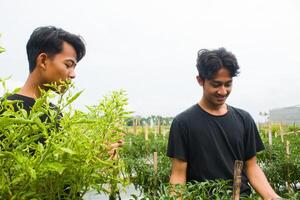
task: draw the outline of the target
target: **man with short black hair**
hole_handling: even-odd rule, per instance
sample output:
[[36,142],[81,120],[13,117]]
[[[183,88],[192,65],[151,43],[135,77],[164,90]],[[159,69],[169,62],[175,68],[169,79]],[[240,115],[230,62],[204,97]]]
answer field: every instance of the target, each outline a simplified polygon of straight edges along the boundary
[[[29,113],[36,101],[41,95],[41,90],[52,90],[53,88],[49,87],[48,84],[55,84],[59,86],[65,81],[70,80],[75,78],[75,68],[78,62],[85,56],[86,50],[83,38],[79,36],[59,28],[52,26],[43,26],[35,29],[28,40],[26,47],[29,66],[29,75],[24,85],[18,93],[7,97],[8,100],[18,100],[18,106],[15,107],[17,111],[19,105]],[[113,158],[117,148],[123,145],[124,141],[122,140],[112,144],[109,153]],[[54,92],[62,93],[67,88],[63,87],[57,87],[61,90]],[[47,120],[47,116],[43,115],[41,118],[42,122]],[[44,144],[46,141],[42,138],[38,141]],[[50,103],[50,107],[56,109],[55,105]],[[61,113],[60,115],[57,117],[61,117]]]
[[256,162],[256,153],[265,149],[254,121],[248,112],[231,106],[225,103],[232,89],[233,77],[237,76],[239,72],[239,66],[235,56],[224,48],[213,50],[202,49],[198,52],[197,65],[198,74],[196,78],[199,84],[203,89],[202,99],[196,104],[176,116],[172,123],[170,131],[167,155],[172,158],[172,170],[170,180],[170,184],[183,184],[187,182],[196,181],[214,180],[219,179],[232,180],[234,175],[234,166],[235,160],[240,160],[244,162],[244,168],[242,172],[242,177],[241,192],[247,194],[252,193],[248,181],[256,191],[265,199],[275,199],[279,197],[270,186],[263,172]]
[[44,84],[55,83],[59,85],[62,81],[69,80],[75,78],[75,68],[77,64],[84,56],[86,52],[85,45],[82,38],[79,36],[68,32],[60,28],[57,28],[53,26],[46,26],[44,27],[40,27],[34,30],[29,39],[26,47],[30,73],[24,85],[21,89],[19,93],[9,97],[8,100],[23,100],[25,109],[29,111],[36,99],[40,97],[41,93],[41,89],[46,90],[50,89]]

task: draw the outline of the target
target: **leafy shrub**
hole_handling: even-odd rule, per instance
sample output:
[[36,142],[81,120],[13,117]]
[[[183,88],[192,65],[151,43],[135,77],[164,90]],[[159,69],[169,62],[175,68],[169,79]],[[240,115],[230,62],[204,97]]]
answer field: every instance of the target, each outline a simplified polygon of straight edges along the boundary
[[[30,113],[21,108],[15,112],[13,104],[17,102],[5,100],[9,93],[5,94],[2,100],[0,110],[0,138],[2,138],[0,142],[0,195],[1,199],[81,199],[86,192],[95,188],[98,192],[114,193],[118,183],[125,183],[125,180],[118,175],[124,164],[120,161],[110,159],[108,154],[109,144],[118,140],[124,136],[119,134],[123,129],[125,120],[129,114],[123,107],[128,103],[124,91],[112,92],[110,96],[106,96],[98,105],[88,107],[88,112],[74,111],[70,105],[82,93],[79,92],[74,95],[69,91],[59,95],[57,99],[57,109],[50,108],[49,101],[53,96],[50,92],[43,92],[41,97],[37,100]],[[109,183],[114,190],[108,190],[103,185]],[[40,118],[45,115],[47,116],[47,122],[43,122]],[[41,138],[45,139],[44,145],[37,141]],[[62,117],[59,116],[63,113]]]

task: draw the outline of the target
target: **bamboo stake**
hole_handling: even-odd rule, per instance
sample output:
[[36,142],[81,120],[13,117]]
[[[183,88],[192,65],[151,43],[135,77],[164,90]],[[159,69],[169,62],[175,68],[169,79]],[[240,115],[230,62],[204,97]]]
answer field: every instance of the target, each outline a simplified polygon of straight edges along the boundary
[[133,119],[133,132],[136,136],[137,134],[137,119]]
[[240,195],[241,179],[242,181],[241,175],[243,167],[243,161],[239,160],[235,160],[234,169],[234,175],[233,192],[233,198],[231,199],[235,200],[239,200],[240,199]]
[[282,124],[280,122],[280,130],[281,142],[283,143],[284,142],[283,133]]
[[148,128],[148,124],[147,123],[144,127],[145,139],[147,142],[148,140],[148,136],[149,132]]
[[154,127],[154,138],[156,141],[157,137],[157,132]]
[[161,134],[161,125],[160,118],[157,118],[157,133],[160,134]]
[[289,159],[290,156],[290,143],[287,139],[286,144],[286,154]]
[[141,119],[136,119],[136,123],[137,127],[136,125],[137,129],[136,131],[138,136],[139,133],[140,121],[140,120]]
[[[156,189],[157,183],[157,179],[158,179],[157,175],[158,169],[158,156],[157,151],[153,153],[153,161],[154,175],[154,183]],[[154,194],[158,193],[156,192],[158,191],[154,191]]]
[[162,131],[163,138],[165,138],[166,134],[166,132],[163,128]]
[[270,128],[268,131],[269,145],[272,145],[272,133]]
[[[288,166],[287,164],[287,176],[288,174],[287,187],[288,191],[291,191],[290,176],[289,164]],[[290,142],[288,141],[286,141],[286,154],[288,161],[290,157]]]

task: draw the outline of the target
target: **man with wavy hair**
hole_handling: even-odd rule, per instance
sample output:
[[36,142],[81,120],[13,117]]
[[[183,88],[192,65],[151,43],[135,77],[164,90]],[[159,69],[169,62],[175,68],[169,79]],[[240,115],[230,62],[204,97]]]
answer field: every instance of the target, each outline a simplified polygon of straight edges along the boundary
[[170,183],[175,184],[183,184],[187,182],[196,181],[214,180],[219,179],[232,180],[234,176],[234,166],[235,160],[240,160],[244,162],[244,166],[242,173],[241,193],[250,194],[251,189],[247,182],[265,199],[275,199],[279,197],[270,186],[265,175],[257,163],[256,158],[256,153],[264,149],[264,147],[255,123],[249,113],[241,109],[236,108],[225,103],[232,89],[233,77],[237,76],[239,72],[239,66],[236,57],[224,48],[213,50],[202,49],[198,52],[197,65],[198,74],[196,78],[198,83],[203,89],[202,97],[200,101],[175,117],[171,126],[168,147],[167,155],[172,158],[172,169],[170,179]]

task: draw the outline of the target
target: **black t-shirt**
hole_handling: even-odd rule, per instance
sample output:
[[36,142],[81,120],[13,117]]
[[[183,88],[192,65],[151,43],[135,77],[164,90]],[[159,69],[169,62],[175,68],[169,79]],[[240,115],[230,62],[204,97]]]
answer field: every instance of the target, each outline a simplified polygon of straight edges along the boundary
[[[31,109],[35,103],[35,100],[33,98],[25,96],[18,94],[14,94],[12,95],[7,97],[7,100],[16,100],[20,101],[19,107],[20,105],[23,109],[24,109],[29,113]],[[15,105],[15,110],[16,110],[19,108],[16,106]]]
[[[205,111],[197,104],[176,116],[171,125],[168,147],[167,156],[179,159],[187,162],[187,181],[199,181],[221,179],[232,180],[234,172],[234,164],[235,160],[239,160],[246,161],[256,155],[257,152],[263,150],[264,147],[255,123],[251,116],[245,111],[227,105],[228,112],[221,116],[214,116]],[[243,169],[242,178],[241,193],[250,193],[250,188],[248,184],[248,180]]]
[[[7,97],[7,100],[14,101],[18,101],[14,104],[14,110],[16,111],[22,108],[27,111],[28,115],[31,112],[32,108],[36,102],[34,98],[33,98],[18,94],[14,94],[12,95]],[[47,124],[48,117],[48,116],[49,115],[45,114],[40,117],[40,118],[42,122],[46,122]],[[51,109],[52,109],[56,110],[57,108],[54,104],[50,103],[49,105]],[[45,138],[41,138],[37,141],[43,144],[45,144]],[[58,120],[62,117],[62,113],[59,113],[58,116]],[[59,124],[54,125],[57,129],[60,128]]]
[[[7,97],[7,100],[15,100],[20,101],[20,102],[14,105],[15,110],[16,112],[19,108],[20,107],[26,110],[29,114],[31,110],[35,103],[36,102],[34,98],[33,98],[18,94],[14,94],[12,95]],[[54,104],[50,103],[49,105],[51,109],[52,109],[56,110],[57,108]],[[41,117],[41,121],[45,122],[47,119],[47,115],[44,115]],[[62,116],[61,112],[59,115],[59,118],[63,117]]]

